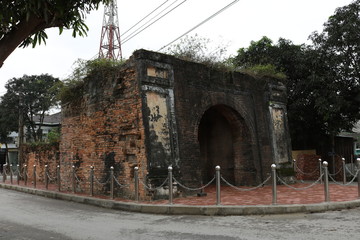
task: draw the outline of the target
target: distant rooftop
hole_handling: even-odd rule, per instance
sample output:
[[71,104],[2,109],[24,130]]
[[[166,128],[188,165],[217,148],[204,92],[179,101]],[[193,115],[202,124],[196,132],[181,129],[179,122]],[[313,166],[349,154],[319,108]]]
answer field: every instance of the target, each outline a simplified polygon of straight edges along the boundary
[[[54,124],[60,124],[61,122],[61,112],[56,113],[51,115],[45,115],[43,123],[44,125],[49,124],[53,125]],[[40,120],[40,116],[35,116],[34,118],[34,122],[39,122]]]

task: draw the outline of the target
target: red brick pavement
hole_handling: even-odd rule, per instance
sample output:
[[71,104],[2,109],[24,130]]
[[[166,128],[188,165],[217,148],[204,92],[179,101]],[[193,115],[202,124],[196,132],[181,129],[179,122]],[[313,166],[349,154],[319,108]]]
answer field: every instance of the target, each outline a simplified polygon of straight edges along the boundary
[[[240,191],[228,186],[221,186],[221,205],[272,205],[272,190],[271,186],[266,186],[250,191]],[[277,204],[303,204],[320,203],[325,201],[323,184],[316,184],[316,185],[305,190],[295,190],[284,185],[277,185]],[[344,186],[333,184],[329,184],[330,198],[331,202],[349,201],[358,199],[358,187],[356,183],[348,186]],[[204,190],[208,195],[201,197],[193,196],[174,198],[173,203],[175,204],[190,205],[216,205],[216,192],[215,185],[211,185]],[[152,201],[140,202],[146,204],[167,204],[169,200],[158,200]],[[298,183],[292,185],[292,187],[301,189],[310,185],[310,183]],[[51,183],[48,188],[49,191],[57,191],[57,186]],[[23,182],[20,182],[20,186],[33,188],[33,184],[30,182],[25,186]],[[37,183],[36,189],[45,189],[45,185],[42,183]],[[121,201],[128,202],[132,200],[116,198],[115,201]],[[109,198],[109,196],[95,196],[95,197],[104,199]],[[89,195],[86,193],[74,193],[78,195],[87,196]],[[64,193],[75,194],[70,192],[62,191]],[[11,184],[8,179],[5,184]],[[18,185],[15,180],[12,185]]]

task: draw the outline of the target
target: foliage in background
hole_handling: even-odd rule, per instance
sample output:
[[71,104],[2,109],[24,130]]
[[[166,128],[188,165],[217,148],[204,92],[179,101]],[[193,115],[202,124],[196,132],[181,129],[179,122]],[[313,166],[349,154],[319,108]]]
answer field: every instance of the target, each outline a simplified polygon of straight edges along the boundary
[[295,45],[290,40],[280,39],[275,45],[269,38],[264,37],[258,41],[252,41],[248,48],[242,48],[238,50],[238,55],[231,60],[238,69],[258,68],[258,66],[275,66],[275,70],[284,73],[287,78],[286,83],[288,91],[288,115],[290,132],[294,149],[314,148],[330,135],[333,143],[334,136],[343,130],[351,130],[356,122],[360,119],[360,32],[360,0],[356,0],[347,6],[337,9],[335,13],[324,25],[323,33],[313,33],[310,37],[313,41],[313,45]]
[[205,38],[195,35],[193,36],[186,36],[181,39],[179,43],[171,46],[166,50],[166,53],[174,56],[183,60],[196,62],[201,63],[213,67],[228,68],[227,62],[226,49],[227,45],[219,44],[212,48],[209,46],[214,46],[210,39]]
[[84,84],[86,83],[87,79],[94,78],[98,79],[98,81],[102,81],[108,77],[114,77],[124,63],[123,61],[112,60],[108,59],[104,59],[86,60],[78,59],[74,64],[74,69],[71,75],[67,79],[62,82],[62,86],[59,92],[58,97],[63,104],[73,101],[79,100],[83,96],[84,90]]
[[0,68],[6,59],[19,45],[24,47],[31,45],[34,47],[47,39],[47,35],[44,29],[55,27],[59,28],[60,35],[64,29],[73,29],[72,37],[81,36],[86,36],[88,29],[85,23],[85,17],[90,11],[98,9],[100,3],[108,3],[109,0],[28,0],[25,1],[1,1],[0,8]]
[[[5,118],[5,120],[1,120],[0,124],[9,131],[18,131],[18,122],[20,110],[22,110],[25,124],[29,128],[31,137],[34,141],[40,141],[42,137],[41,131],[41,127],[45,114],[53,107],[59,105],[56,97],[59,90],[59,79],[47,74],[43,74],[41,75],[34,75],[30,76],[24,75],[23,77],[10,79],[6,84],[5,87],[7,91],[1,98],[1,106],[0,110],[5,114],[0,118]],[[36,126],[35,123],[35,115],[39,118],[40,125]]]

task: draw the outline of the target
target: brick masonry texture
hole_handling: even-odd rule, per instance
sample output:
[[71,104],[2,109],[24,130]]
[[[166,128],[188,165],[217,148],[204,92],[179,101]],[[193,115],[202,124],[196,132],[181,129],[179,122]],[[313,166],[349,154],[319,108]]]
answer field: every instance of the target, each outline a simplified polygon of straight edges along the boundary
[[[187,186],[198,187],[201,182],[205,184],[213,176],[215,164],[221,166],[223,176],[233,184],[240,185],[254,185],[263,181],[269,175],[271,163],[290,162],[290,141],[287,129],[285,102],[285,90],[280,82],[272,79],[256,79],[245,74],[217,70],[198,63],[183,61],[170,56],[139,49],[116,74],[107,76],[101,75],[93,76],[86,81],[83,97],[62,106],[62,135],[60,147],[61,177],[69,176],[72,166],[75,166],[78,178],[85,181],[89,178],[90,166],[94,166],[95,176],[99,183],[95,185],[96,191],[109,192],[109,184],[99,184],[109,179],[109,169],[112,165],[118,182],[129,187],[118,189],[117,194],[125,197],[134,198],[133,182],[134,167],[138,165],[140,180],[151,186],[158,186],[166,179],[168,166],[172,165],[175,178]],[[161,191],[147,191],[140,183],[140,198],[161,198]],[[79,190],[88,191],[88,184],[78,183]],[[271,114],[272,109],[278,109],[277,120]],[[64,188],[70,188],[69,183],[64,183]],[[282,141],[281,146],[276,144]]]

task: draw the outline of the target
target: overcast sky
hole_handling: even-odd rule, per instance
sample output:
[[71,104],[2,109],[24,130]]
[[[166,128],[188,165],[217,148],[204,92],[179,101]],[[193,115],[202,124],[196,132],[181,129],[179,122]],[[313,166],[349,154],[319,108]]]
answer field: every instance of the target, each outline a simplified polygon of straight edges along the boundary
[[[314,31],[322,31],[323,24],[334,12],[337,7],[341,7],[352,2],[351,0],[240,0],[234,5],[195,30],[190,35],[198,34],[199,36],[211,39],[215,45],[223,44],[227,46],[229,55],[235,55],[237,50],[242,47],[248,47],[252,40],[258,40],[263,36],[268,36],[275,42],[281,37],[291,40],[296,44],[309,43],[308,36]],[[92,59],[99,51],[101,29],[104,10],[101,6],[98,11],[90,13],[87,17],[86,22],[90,30],[87,37],[72,38],[71,31],[65,31],[59,36],[58,29],[51,29],[47,30],[48,37],[47,44],[38,46],[34,48],[16,49],[4,63],[0,71],[0,95],[4,94],[6,90],[4,86],[7,81],[14,77],[21,77],[25,74],[30,75],[47,73],[64,80],[71,72],[73,63],[78,59]],[[234,0],[170,0],[163,6],[167,6],[174,2],[174,6],[182,3],[179,7],[135,37],[122,45],[123,57],[127,58],[137,49],[146,49],[156,51],[172,41]],[[120,32],[124,32],[166,0],[118,0],[118,11]]]

